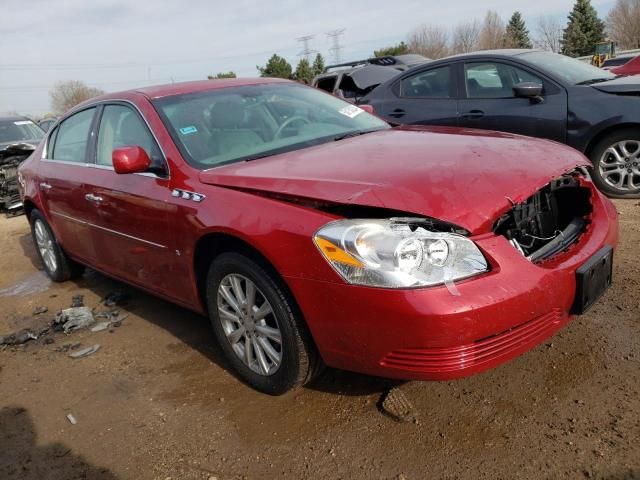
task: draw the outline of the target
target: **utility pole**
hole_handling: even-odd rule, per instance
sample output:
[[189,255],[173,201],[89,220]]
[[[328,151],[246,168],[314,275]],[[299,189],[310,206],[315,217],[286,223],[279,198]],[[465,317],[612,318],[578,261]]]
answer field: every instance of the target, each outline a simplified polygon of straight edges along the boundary
[[309,45],[309,41],[315,37],[315,35],[306,35],[308,36],[303,36],[296,39],[299,43],[302,43],[303,48],[298,54],[298,56],[304,56],[307,60],[311,62],[310,55],[317,52],[317,50],[310,49]]
[[333,56],[333,61],[335,65],[341,63],[341,51],[343,47],[340,43],[340,36],[343,35],[346,29],[342,28],[330,31],[326,33],[327,37],[331,39],[332,46],[329,50]]

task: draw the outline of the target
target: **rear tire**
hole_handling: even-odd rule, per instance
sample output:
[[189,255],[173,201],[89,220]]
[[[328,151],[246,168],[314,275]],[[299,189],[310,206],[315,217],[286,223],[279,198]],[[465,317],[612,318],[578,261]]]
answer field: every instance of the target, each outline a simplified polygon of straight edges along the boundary
[[640,128],[634,129],[621,129],[608,135],[597,143],[590,153],[590,158],[593,164],[593,179],[600,190],[606,194],[618,197],[632,197],[636,198],[640,196]]
[[214,333],[226,358],[240,378],[255,389],[271,395],[279,395],[309,382],[316,372],[320,361],[299,309],[278,277],[250,258],[237,253],[223,253],[214,259],[209,269],[207,280],[207,305]]
[[59,244],[50,226],[40,211],[35,208],[30,214],[29,218],[31,227],[33,241],[46,273],[54,282],[62,282],[80,276],[84,271],[84,266],[76,262],[69,258]]

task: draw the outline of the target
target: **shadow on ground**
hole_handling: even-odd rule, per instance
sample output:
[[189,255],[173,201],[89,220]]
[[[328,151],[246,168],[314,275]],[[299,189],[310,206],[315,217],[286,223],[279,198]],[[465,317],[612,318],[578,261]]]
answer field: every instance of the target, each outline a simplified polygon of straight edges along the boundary
[[[235,376],[235,373],[226,362],[214,336],[207,318],[122,282],[113,279],[88,268],[81,277],[73,281],[79,290],[88,289],[103,299],[113,291],[126,293],[130,299],[121,309],[133,312],[138,316],[166,330],[179,340],[202,354],[217,365]],[[358,396],[380,393],[393,386],[400,384],[400,382],[330,368],[326,368],[321,375],[306,387],[311,390],[341,395]],[[20,237],[20,244],[24,253],[30,260],[36,269],[42,270],[41,262],[33,244],[31,235],[26,234]]]
[[8,480],[12,479],[29,480],[82,478],[104,480],[115,480],[119,478],[112,474],[108,469],[90,464],[81,456],[75,455],[69,447],[62,443],[58,442],[42,445],[37,445],[37,434],[33,419],[26,409],[16,406],[7,406],[0,410],[0,470],[0,478]]

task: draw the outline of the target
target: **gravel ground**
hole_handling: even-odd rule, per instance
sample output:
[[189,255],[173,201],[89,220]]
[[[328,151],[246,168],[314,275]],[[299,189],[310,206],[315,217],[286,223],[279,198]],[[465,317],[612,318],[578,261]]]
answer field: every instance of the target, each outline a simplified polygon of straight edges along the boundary
[[[0,347],[0,479],[122,479],[351,478],[414,479],[589,478],[640,479],[640,269],[637,262],[640,239],[640,202],[616,200],[621,222],[621,244],[615,258],[614,286],[588,314],[577,319],[545,344],[493,371],[459,381],[398,383],[330,369],[314,385],[278,398],[261,395],[236,380],[226,367],[205,318],[90,271],[73,283],[51,284],[41,271],[24,217],[0,220],[0,335],[48,323],[58,310],[70,306],[73,296],[81,293],[87,306],[105,310],[100,302],[109,292],[126,291],[131,298],[118,309],[129,316],[118,326],[95,334],[85,329],[67,336],[59,332],[17,347]],[[413,406],[412,421],[399,423],[380,412],[381,396],[391,387]],[[98,343],[102,349],[87,358],[71,359],[64,350],[74,343],[82,344],[74,351]],[[49,311],[33,316],[35,308],[44,305]],[[72,414],[78,423],[72,426],[66,415]]]

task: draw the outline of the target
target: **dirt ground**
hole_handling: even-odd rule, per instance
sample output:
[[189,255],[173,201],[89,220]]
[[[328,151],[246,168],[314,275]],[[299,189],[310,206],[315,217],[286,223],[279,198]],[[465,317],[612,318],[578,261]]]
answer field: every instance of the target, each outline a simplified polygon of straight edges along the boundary
[[[120,327],[94,334],[86,330],[66,336],[60,333],[17,347],[0,347],[0,479],[228,479],[245,478],[410,479],[591,478],[640,479],[640,201],[616,201],[621,223],[621,244],[615,258],[614,286],[594,308],[544,344],[498,369],[464,380],[435,383],[410,382],[398,386],[417,410],[417,422],[397,423],[380,412],[378,405],[382,393],[392,385],[390,381],[329,369],[314,385],[277,399],[257,393],[238,381],[227,369],[205,318],[90,271],[78,281],[52,285],[42,273],[24,216],[0,221],[0,335],[50,320],[58,310],[70,306],[73,295],[83,294],[86,306],[102,308],[100,302],[110,291],[128,291],[131,300],[119,310],[129,314]],[[75,360],[59,350],[67,343],[100,344],[102,348],[92,356]],[[48,306],[48,312],[33,317],[36,306]],[[67,413],[77,418],[76,426],[68,422]]]

